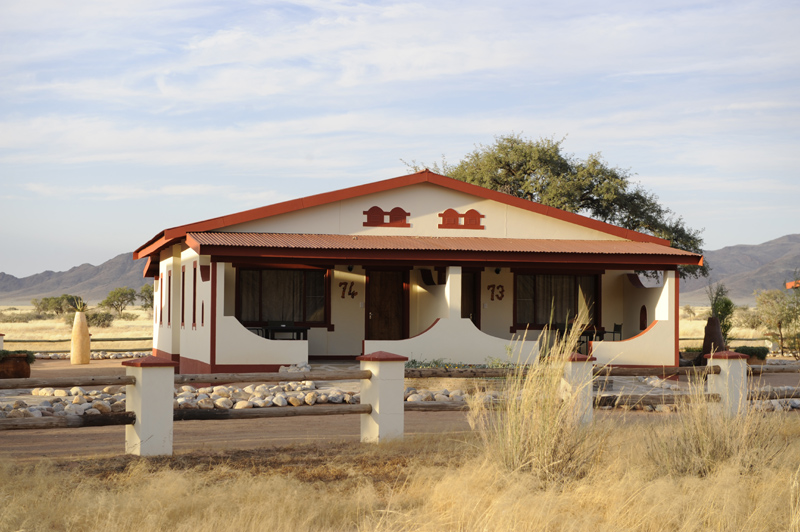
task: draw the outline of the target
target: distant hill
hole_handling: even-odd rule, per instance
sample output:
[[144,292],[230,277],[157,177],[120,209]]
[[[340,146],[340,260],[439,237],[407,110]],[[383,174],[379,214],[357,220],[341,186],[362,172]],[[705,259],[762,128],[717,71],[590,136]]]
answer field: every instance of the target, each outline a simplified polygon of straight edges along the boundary
[[138,292],[141,286],[152,281],[143,277],[144,260],[134,261],[131,253],[124,253],[98,266],[84,264],[63,272],[47,271],[24,278],[20,278],[0,272],[0,304],[9,305],[28,305],[32,299],[39,299],[43,297],[58,296],[64,293],[81,296],[90,303],[95,304],[104,299],[112,289],[125,286],[133,288]]
[[[800,268],[800,234],[784,236],[758,245],[738,245],[726,247],[719,250],[703,252],[705,259],[712,268],[711,279],[714,283],[721,282],[728,288],[730,298],[737,304],[754,305],[755,299],[753,294],[755,290],[779,289],[784,287],[786,281],[793,280],[795,270]],[[708,301],[705,291],[710,279],[693,279],[681,282],[680,304],[707,305]]]

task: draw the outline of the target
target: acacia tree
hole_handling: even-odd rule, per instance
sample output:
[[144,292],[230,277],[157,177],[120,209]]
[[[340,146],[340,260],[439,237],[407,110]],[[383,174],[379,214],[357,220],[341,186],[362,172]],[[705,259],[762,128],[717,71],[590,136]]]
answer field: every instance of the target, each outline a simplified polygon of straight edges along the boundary
[[144,284],[140,289],[140,291],[137,297],[142,303],[141,305],[142,309],[147,310],[152,310],[154,303],[154,289],[152,284]]
[[100,306],[113,309],[116,311],[118,316],[120,316],[127,306],[135,303],[137,295],[135,289],[126,287],[118,287],[109,292],[107,296],[100,304]]
[[[657,196],[631,181],[631,171],[609,166],[598,153],[589,155],[584,161],[562,151],[564,139],[557,141],[551,138],[527,139],[517,134],[497,136],[494,144],[489,146],[481,145],[454,166],[443,160],[441,166],[434,164],[430,170],[464,181],[571,212],[583,214],[605,222],[670,240],[673,247],[700,254],[703,243],[701,231],[688,228],[682,218],[659,203]],[[708,265],[701,266],[680,266],[680,278],[708,276]],[[418,171],[424,167],[413,161],[408,166]],[[657,272],[645,272],[648,276],[657,277]]]
[[755,296],[757,305],[756,311],[761,322],[768,332],[776,336],[781,350],[781,354],[784,354],[787,329],[791,330],[792,326],[797,320],[798,311],[797,305],[793,300],[797,298],[793,298],[786,290],[767,290],[756,292]]

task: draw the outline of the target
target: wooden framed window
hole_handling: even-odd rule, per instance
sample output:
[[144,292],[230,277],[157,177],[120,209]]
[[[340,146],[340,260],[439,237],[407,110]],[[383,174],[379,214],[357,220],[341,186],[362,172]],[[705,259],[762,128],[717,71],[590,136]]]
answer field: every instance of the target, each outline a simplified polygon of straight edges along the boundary
[[596,303],[599,299],[598,294],[599,284],[597,275],[572,275],[515,273],[514,328],[518,329],[531,328],[541,328],[547,325],[562,327],[573,321],[582,309],[587,311],[590,326],[596,323]]
[[312,327],[329,325],[330,277],[329,270],[316,270],[241,269],[237,273],[237,316],[242,323],[248,326],[264,325],[270,322],[283,322]]

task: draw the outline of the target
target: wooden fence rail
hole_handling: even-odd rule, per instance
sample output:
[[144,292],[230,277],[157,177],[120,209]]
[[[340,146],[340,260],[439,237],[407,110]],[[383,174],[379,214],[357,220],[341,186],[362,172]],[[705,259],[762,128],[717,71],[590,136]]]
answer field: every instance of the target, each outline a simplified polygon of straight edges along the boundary
[[246,373],[224,374],[178,374],[173,378],[176,384],[206,383],[217,384],[239,382],[274,382],[311,380],[318,381],[353,380],[369,379],[373,376],[370,370],[343,370],[341,371],[321,371],[278,373]]
[[107,426],[126,425],[133,425],[136,421],[136,414],[133,412],[122,412],[96,415],[50,417],[32,418],[8,418],[0,420],[0,431],[7,430],[26,430],[41,429],[74,428]]
[[[58,343],[71,342],[71,338],[67,338],[63,339],[4,339],[4,343]],[[143,341],[148,340],[152,341],[154,337],[150,336],[148,337],[115,338],[98,338],[92,337],[90,342],[112,342],[135,341]]]
[[0,379],[0,389],[27,389],[48,387],[57,388],[69,388],[75,386],[127,385],[136,383],[135,377],[127,375],[107,375],[105,376],[90,376],[60,377],[41,379],[34,378],[22,379]]

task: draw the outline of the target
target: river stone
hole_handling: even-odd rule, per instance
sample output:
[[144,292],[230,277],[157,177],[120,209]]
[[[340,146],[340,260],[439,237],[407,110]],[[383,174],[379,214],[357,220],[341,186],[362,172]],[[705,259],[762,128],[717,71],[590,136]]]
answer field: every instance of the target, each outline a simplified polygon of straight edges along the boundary
[[243,391],[251,395],[254,393],[255,389],[255,385],[251,384],[243,388]]
[[197,393],[197,391],[193,386],[189,385],[185,385],[181,387],[181,390],[184,392]]
[[227,397],[221,397],[221,398],[215,401],[214,402],[215,406],[220,409],[229,409],[233,407],[233,401]]
[[173,399],[173,410],[178,409],[180,408],[180,404],[176,398],[174,401]]
[[448,402],[450,401],[450,397],[446,395],[442,394],[436,394],[434,397],[434,401],[439,402]]
[[422,398],[422,401],[426,401],[426,402],[434,400],[434,396],[431,392],[427,390],[423,390],[420,394]]
[[226,398],[231,396],[231,393],[227,387],[223,386],[217,386],[213,388],[213,393],[220,396],[221,397]]
[[288,402],[293,406],[300,406],[304,404],[304,401],[294,396],[292,396],[288,398]]
[[38,406],[40,408],[50,408],[52,407],[52,403],[50,401],[44,400],[45,401],[41,401]]
[[57,403],[53,405],[53,410],[55,413],[62,412],[63,412],[65,408],[65,405],[62,403]]
[[178,393],[176,397],[179,399],[184,398],[194,398],[195,396],[196,395],[192,392],[185,391]]
[[319,395],[316,400],[317,405],[318,404],[324,404],[328,403],[328,395],[323,393],[324,394],[319,394]]
[[266,401],[262,398],[254,397],[256,398],[252,398],[249,402],[251,403],[253,408],[262,408],[266,406]]
[[26,417],[23,410],[21,409],[14,409],[6,414],[6,417],[10,419],[17,418],[21,418]]
[[236,409],[246,409],[253,408],[253,403],[247,400],[239,400],[234,404],[233,408]]
[[27,408],[27,406],[28,406],[26,402],[21,400],[15,400],[12,405],[12,408],[16,409],[21,408]]
[[272,401],[274,405],[282,407],[287,406],[288,403],[286,398],[284,396],[280,395],[276,395]]
[[54,388],[48,387],[46,388],[42,388],[39,393],[40,396],[53,396],[55,391]]
[[319,394],[315,391],[311,391],[305,395],[304,400],[307,405],[314,405],[317,401],[319,397]]
[[84,415],[101,415],[101,413],[98,409],[92,408],[90,408],[84,411]]
[[247,401],[249,398],[251,394],[237,388],[233,392],[230,396],[233,401]]
[[41,388],[35,388],[31,390],[31,395],[37,396],[40,395]]
[[111,404],[111,411],[114,412],[124,412],[126,409],[126,401],[125,399],[121,399]]
[[103,414],[111,413],[111,406],[108,402],[101,400],[96,401],[92,402],[92,408],[98,411]]
[[109,394],[112,395],[118,393],[121,387],[120,385],[110,385],[103,388],[103,393]]
[[333,392],[328,395],[328,402],[331,403],[338,404],[342,403],[344,399],[344,395],[342,393],[338,392]]
[[422,395],[417,393],[415,393],[408,396],[407,395],[406,401],[409,402],[422,402],[423,400]]
[[451,393],[450,395],[450,399],[455,402],[464,402],[465,398],[461,394]]
[[43,415],[42,411],[32,407],[26,410],[32,415],[30,416],[25,416],[28,417],[37,417],[35,418],[43,417]]
[[204,409],[208,410],[214,408],[214,403],[210,398],[206,397],[201,399],[197,400],[197,405],[199,409]]

